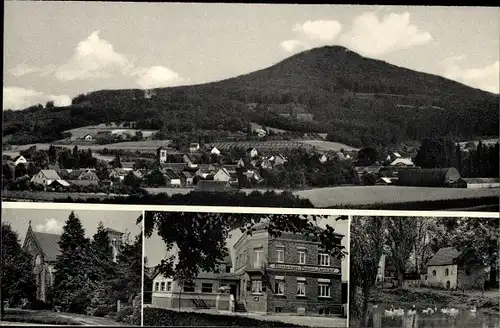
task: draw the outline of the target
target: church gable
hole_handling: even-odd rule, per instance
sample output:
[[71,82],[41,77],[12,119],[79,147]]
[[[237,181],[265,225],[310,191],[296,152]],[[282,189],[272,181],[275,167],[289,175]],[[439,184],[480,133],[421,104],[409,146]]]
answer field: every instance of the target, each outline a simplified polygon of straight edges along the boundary
[[24,243],[23,248],[27,250],[34,256],[38,255],[38,254],[42,255],[45,262],[53,262],[60,253],[60,248],[58,243],[60,238],[60,235],[39,232],[33,231],[30,223],[25,239]]

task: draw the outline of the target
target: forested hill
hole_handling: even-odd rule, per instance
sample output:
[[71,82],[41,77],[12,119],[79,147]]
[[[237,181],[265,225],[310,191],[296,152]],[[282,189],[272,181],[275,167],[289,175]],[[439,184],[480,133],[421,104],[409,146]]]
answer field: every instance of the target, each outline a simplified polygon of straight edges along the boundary
[[362,56],[343,47],[329,46],[305,51],[290,57],[268,68],[226,80],[206,84],[156,89],[152,99],[145,99],[143,90],[102,90],[75,97],[71,106],[60,108],[44,108],[40,104],[21,111],[4,111],[4,136],[10,135],[9,140],[13,143],[25,143],[56,140],[60,138],[60,132],[76,127],[113,121],[137,121],[138,127],[180,132],[201,129],[225,129],[245,131],[249,121],[254,121],[264,125],[293,131],[330,133],[328,139],[356,146],[386,145],[433,136],[453,135],[458,141],[487,136],[498,136],[499,126],[499,96],[483,91],[434,75],[414,71]]

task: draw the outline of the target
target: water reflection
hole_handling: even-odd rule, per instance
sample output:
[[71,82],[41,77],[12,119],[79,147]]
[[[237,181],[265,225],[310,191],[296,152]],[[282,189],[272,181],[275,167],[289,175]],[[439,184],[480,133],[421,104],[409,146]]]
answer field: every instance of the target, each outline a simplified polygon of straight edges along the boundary
[[404,314],[400,313],[395,315],[392,314],[389,306],[380,305],[370,310],[372,313],[369,326],[375,328],[500,328],[500,321],[499,316],[491,315],[478,312],[474,313],[466,309],[459,309],[458,312],[447,313],[443,313],[439,310],[422,313],[426,308],[418,308],[415,315],[408,314],[409,306],[394,307],[405,309]]

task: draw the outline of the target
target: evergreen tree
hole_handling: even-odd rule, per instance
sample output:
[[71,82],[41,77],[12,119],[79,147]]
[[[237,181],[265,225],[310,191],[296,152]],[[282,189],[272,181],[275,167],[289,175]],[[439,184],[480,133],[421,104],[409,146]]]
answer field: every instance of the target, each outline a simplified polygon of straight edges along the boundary
[[32,256],[27,252],[23,250],[19,242],[17,233],[13,230],[9,224],[2,222],[1,227],[1,300],[1,313],[4,314],[4,301],[8,302],[10,306],[18,305],[21,299],[25,298],[30,301],[34,300],[36,289],[35,277],[31,265],[33,262]]
[[90,283],[91,267],[92,263],[89,258],[88,254],[89,248],[89,241],[85,236],[84,230],[80,220],[72,211],[65,224],[59,243],[61,254],[57,256],[55,265],[54,284],[54,298],[55,302],[61,304],[65,311],[77,313],[83,313],[89,302],[90,292],[91,287]]
[[49,164],[53,164],[56,163],[57,159],[57,149],[52,145],[51,144],[48,151],[49,163]]
[[91,258],[93,262],[92,269],[92,274],[90,278],[93,281],[102,281],[108,279],[113,275],[114,271],[113,252],[108,234],[108,233],[104,227],[102,222],[99,222],[97,230],[93,237],[93,240],[91,244],[90,251]]

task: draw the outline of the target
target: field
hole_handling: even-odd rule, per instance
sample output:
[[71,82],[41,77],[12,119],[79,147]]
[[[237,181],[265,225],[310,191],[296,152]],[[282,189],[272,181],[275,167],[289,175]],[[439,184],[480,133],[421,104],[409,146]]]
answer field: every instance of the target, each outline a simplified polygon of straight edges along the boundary
[[352,150],[355,148],[342,144],[333,142],[318,140],[292,140],[288,141],[251,141],[229,142],[218,142],[210,144],[210,146],[214,146],[222,151],[237,147],[245,149],[250,148],[255,148],[258,150],[271,150],[276,151],[302,148],[307,149],[312,149],[315,147],[320,150],[328,151],[344,149],[347,150]]
[[352,147],[345,144],[334,142],[318,140],[302,140],[304,141],[299,141],[301,142],[315,147],[322,150],[329,151],[339,151],[343,149],[347,151],[357,151],[358,149]]
[[[167,147],[171,142],[167,140],[145,140],[143,141],[134,141],[124,142],[102,145],[91,144],[87,144],[83,141],[78,141],[67,144],[58,144],[54,143],[53,145],[55,145],[72,149],[75,145],[82,149],[101,150],[105,148],[110,149],[119,149],[138,150],[142,150],[148,152],[153,152],[157,150],[160,146]],[[51,144],[47,143],[36,143],[38,144],[18,145],[14,145],[11,150],[2,151],[4,155],[13,155],[18,156],[19,151],[27,149],[35,145],[37,149],[43,149],[47,150]]]
[[499,196],[500,188],[482,189],[442,188],[420,187],[379,186],[344,186],[340,187],[319,188],[294,192],[294,194],[300,197],[309,199],[314,206],[320,208],[346,205],[360,205],[396,203],[414,202],[421,201],[431,201],[461,199],[468,199]]
[[52,201],[55,199],[63,199],[69,197],[77,199],[97,198],[102,200],[107,199],[111,197],[125,197],[129,195],[123,195],[99,193],[100,194],[93,193],[63,192],[21,191],[15,191],[5,190],[2,194],[2,199],[6,201],[14,200],[21,200],[37,202],[43,202]]
[[71,140],[76,140],[77,138],[81,138],[88,134],[94,135],[100,132],[107,132],[107,131],[111,132],[115,130],[123,130],[128,132],[132,135],[135,135],[136,131],[140,131],[150,134],[156,132],[152,130],[142,130],[134,129],[123,127],[119,127],[115,125],[107,126],[104,124],[100,124],[98,125],[81,127],[65,131],[66,132],[70,132],[72,135]]

